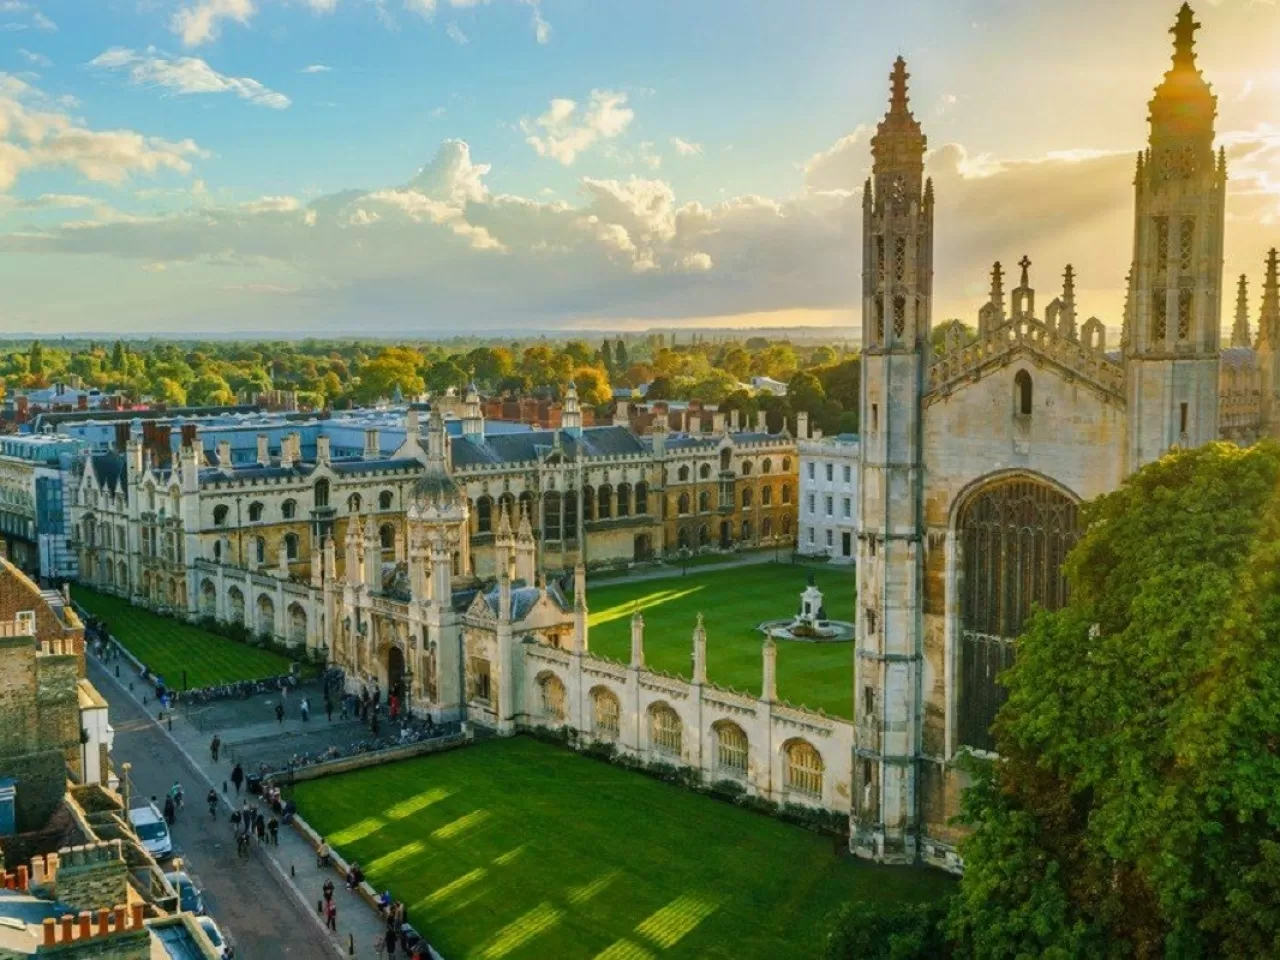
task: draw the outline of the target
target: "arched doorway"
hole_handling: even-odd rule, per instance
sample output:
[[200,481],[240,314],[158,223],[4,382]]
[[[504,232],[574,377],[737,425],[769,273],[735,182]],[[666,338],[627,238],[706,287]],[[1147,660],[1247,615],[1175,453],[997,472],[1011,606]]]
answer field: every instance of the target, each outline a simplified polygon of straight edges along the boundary
[[636,562],[644,562],[650,560],[652,553],[651,540],[649,534],[637,534],[633,540],[633,560]]
[[719,543],[721,549],[729,549],[732,541],[730,522],[726,521],[721,521]]
[[387,652],[387,686],[388,696],[395,696],[400,703],[404,704],[404,681],[405,663],[403,653],[399,646],[391,644]]
[[1015,661],[1015,643],[1035,605],[1052,611],[1064,606],[1069,592],[1061,564],[1080,536],[1078,505],[1073,498],[1045,481],[1024,474],[992,479],[973,492],[960,507],[956,524],[959,565],[956,581],[959,617],[958,686],[957,710],[959,743],[985,750],[995,750],[990,727],[1008,692],[995,679]]

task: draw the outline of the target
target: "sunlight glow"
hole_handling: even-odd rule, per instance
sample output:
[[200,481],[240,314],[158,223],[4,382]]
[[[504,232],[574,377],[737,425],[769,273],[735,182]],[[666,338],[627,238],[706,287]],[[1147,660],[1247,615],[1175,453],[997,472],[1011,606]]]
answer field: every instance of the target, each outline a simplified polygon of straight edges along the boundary
[[516,860],[525,850],[526,844],[521,845],[499,856],[493,860],[493,864],[504,866],[508,865]]
[[576,905],[586,902],[603,892],[623,871],[615,869],[604,874],[587,884],[581,886],[570,888],[568,895],[569,902]]
[[660,590],[644,596],[627,600],[623,603],[597,611],[592,611],[589,615],[589,626],[594,626],[631,616],[637,610],[642,613],[651,608],[678,600],[706,589],[706,584],[687,588],[682,590],[672,589]]
[[637,932],[663,949],[669,949],[718,909],[719,902],[691,894],[685,894],[653,913],[636,927]]
[[437,889],[421,901],[421,905],[430,906],[440,902],[448,900],[479,881],[487,874],[487,870],[483,868],[476,868]]
[[366,818],[330,835],[328,839],[331,845],[343,845],[361,840],[375,833],[387,824],[383,818],[374,816]]
[[453,838],[469,829],[482,823],[490,818],[490,813],[484,809],[478,809],[436,829],[431,835],[434,839],[448,839]]
[[366,870],[371,871],[380,871],[388,869],[402,861],[415,856],[422,852],[425,848],[424,844],[419,841],[413,841],[374,860],[367,865]]
[[593,960],[652,960],[655,954],[636,943],[626,939],[620,939],[597,955]]
[[482,950],[479,956],[485,960],[499,960],[556,924],[563,918],[565,911],[547,902],[543,902],[499,931],[492,943]]
[[397,803],[384,812],[384,816],[390,820],[397,820],[406,818],[451,796],[452,791],[437,787]]

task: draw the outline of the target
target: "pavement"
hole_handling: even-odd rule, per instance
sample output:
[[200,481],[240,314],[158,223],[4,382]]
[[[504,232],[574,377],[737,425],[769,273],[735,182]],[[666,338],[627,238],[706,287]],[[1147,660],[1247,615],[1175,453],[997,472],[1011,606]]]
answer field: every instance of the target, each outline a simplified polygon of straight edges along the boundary
[[[150,686],[131,674],[126,661],[121,660],[121,677],[91,656],[86,656],[90,680],[109,703],[109,713],[116,735],[112,758],[118,773],[128,761],[134,807],[153,794],[162,800],[175,778],[182,783],[187,802],[174,827],[175,854],[205,893],[207,910],[235,946],[237,960],[268,958],[373,957],[384,927],[380,914],[359,895],[348,891],[336,871],[317,867],[313,846],[291,827],[281,826],[278,846],[255,847],[249,860],[238,859],[229,819],[236,793],[229,776],[237,758],[248,774],[255,771],[259,762],[284,763],[291,755],[313,752],[330,743],[346,744],[368,735],[359,723],[325,720],[323,697],[311,692],[312,718],[304,724],[299,715],[300,692],[289,693],[286,719],[277,724],[274,714],[275,694],[193,708],[190,717],[175,709],[172,722],[158,723]],[[325,878],[335,881],[338,933],[327,932],[316,910]],[[204,798],[212,785],[222,801],[218,816],[211,818]],[[209,742],[216,728],[225,743],[217,764],[210,757]]]

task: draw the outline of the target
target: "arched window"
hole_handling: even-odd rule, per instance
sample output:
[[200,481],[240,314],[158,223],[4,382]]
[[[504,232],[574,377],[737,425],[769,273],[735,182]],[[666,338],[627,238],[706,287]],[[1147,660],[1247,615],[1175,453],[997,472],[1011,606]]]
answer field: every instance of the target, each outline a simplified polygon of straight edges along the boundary
[[689,496],[687,493],[681,493],[678,498],[677,513],[681,515],[688,514],[690,505]]
[[767,506],[771,505],[772,501],[772,488],[768,486],[761,487],[761,501],[762,505]]
[[762,462],[761,472],[765,474],[771,473],[772,469],[772,461],[770,457],[765,457]]
[[727,448],[720,450],[720,470],[723,472],[729,472],[731,465],[731,451]]
[[[227,522],[229,509],[227,505],[220,505],[215,507],[213,514],[213,521],[216,526],[226,526]],[[92,546],[92,542],[89,544]]]
[[752,488],[748,487],[744,487],[741,493],[741,504],[743,508],[751,508],[753,501],[753,495]]
[[1015,376],[1014,384],[1015,388],[1015,412],[1022,416],[1031,416],[1033,408],[1033,388],[1031,376],[1026,370],[1019,370]]
[[651,746],[655,753],[668,758],[679,759],[682,753],[682,722],[674,710],[666,703],[657,703],[650,707],[649,713]]
[[249,522],[258,522],[262,520],[264,511],[264,505],[260,502],[255,501],[249,505],[248,512]]
[[782,531],[784,536],[790,536],[792,531],[792,520],[790,514],[784,514],[782,518]]
[[252,543],[254,562],[258,565],[264,565],[266,562],[266,540],[262,537],[254,537]]
[[553,541],[558,541],[562,539],[562,514],[563,498],[559,491],[547,491],[543,496],[543,531],[545,539]]
[[679,482],[688,482],[690,478],[690,468],[686,465],[682,465],[678,470],[678,478]]
[[477,498],[476,503],[477,527],[479,533],[488,533],[492,532],[492,515],[493,501],[488,495]]
[[618,484],[616,497],[617,505],[617,509],[616,516],[621,517],[631,516],[631,488],[629,484],[625,483]]
[[698,511],[702,513],[709,512],[710,508],[710,493],[705,490],[699,492],[698,497]]
[[329,505],[330,491],[330,484],[327,479],[321,478],[315,483],[313,491],[314,508],[327,508]]
[[597,512],[598,518],[602,520],[609,519],[612,515],[612,502],[613,492],[611,487],[607,484],[603,484],[598,488],[597,505],[598,509]]
[[711,468],[710,464],[704,463],[699,466],[699,477],[704,480],[709,479],[711,475]]
[[750,520],[743,520],[741,526],[741,540],[746,541],[750,541],[752,534],[752,526]]
[[678,533],[677,542],[679,549],[686,550],[690,548],[690,534],[688,528],[681,528]]
[[220,540],[214,542],[213,547],[213,560],[216,562],[220,562],[222,554],[222,542]]
[[785,749],[785,783],[787,791],[813,799],[821,799],[823,791],[824,764],[818,750],[806,741],[799,740],[790,742]]
[[564,722],[566,713],[565,709],[566,695],[564,684],[555,674],[547,673],[538,678],[541,713],[543,719],[553,723],[560,724]]
[[791,488],[788,483],[784,483],[781,487],[780,494],[780,499],[782,504],[791,504]]
[[620,702],[615,694],[604,688],[598,687],[591,691],[594,721],[594,733],[600,740],[616,740],[620,734]]
[[716,737],[715,767],[719,771],[735,775],[746,775],[748,767],[748,739],[741,727],[730,721],[719,721],[713,727]]
[[648,490],[647,483],[641,481],[635,485],[635,513],[642,516],[648,514]]
[[379,531],[379,537],[380,545],[383,550],[389,550],[394,548],[395,544],[395,528],[393,524],[389,523],[385,523],[380,526]]
[[235,624],[243,624],[245,621],[245,601],[244,596],[239,588],[234,586],[229,589],[227,596],[230,621]]
[[745,476],[750,474],[752,471],[752,462],[749,460],[744,460],[741,465],[741,474]]
[[359,512],[361,508],[362,499],[359,493],[353,493],[348,497],[347,504],[348,512],[354,514]]
[[784,457],[782,460],[782,472],[789,473],[791,469],[791,461],[789,457]]
[[562,536],[566,541],[578,538],[578,494],[576,490],[571,489],[564,492],[562,500],[563,512],[562,521],[563,525]]
[[1015,662],[1015,639],[1021,634],[1026,619],[1036,605],[1051,611],[1059,609],[1068,601],[1068,583],[1060,567],[1080,535],[1077,505],[1066,495],[1042,481],[1024,476],[995,479],[972,494],[959,511],[956,528],[959,567],[957,584],[961,633],[957,654],[957,731],[961,744],[987,750],[995,749],[989,727],[1008,694],[996,677]]
[[284,539],[287,559],[291,561],[297,561],[299,552],[299,539],[296,533],[287,533]]
[[282,517],[285,519],[295,519],[297,510],[297,501],[293,499],[286,499],[281,506]]
[[772,534],[772,518],[767,517],[762,520],[761,533],[763,538],[769,538]]
[[389,510],[393,507],[393,491],[385,490],[379,493],[378,504],[380,510]]
[[709,546],[710,542],[709,527],[704,523],[699,526],[697,540],[699,548],[703,548]]
[[595,489],[589,485],[584,485],[582,492],[583,518],[584,522],[595,520]]

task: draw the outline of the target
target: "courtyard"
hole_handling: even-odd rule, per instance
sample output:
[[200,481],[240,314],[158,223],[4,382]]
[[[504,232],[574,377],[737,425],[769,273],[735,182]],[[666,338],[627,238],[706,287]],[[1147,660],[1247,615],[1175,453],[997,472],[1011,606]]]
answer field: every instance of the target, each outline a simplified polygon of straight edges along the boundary
[[184,669],[189,689],[239,681],[279,676],[289,672],[291,661],[282,655],[232,640],[192,625],[133,606],[127,600],[80,586],[73,586],[73,599],[91,614],[104,621],[109,632],[139,660],[171,685],[180,689]]
[[705,957],[744,960],[818,956],[831,913],[853,897],[918,900],[946,894],[954,881],[938,872],[872,866],[839,851],[837,841],[539,741],[520,737],[299,784],[294,789],[300,812],[342,855],[359,861],[372,885],[406,902],[409,918],[449,960],[532,960],[554,956],[558,960],[674,960]]
[[[703,614],[707,631],[708,678],[714,683],[756,695],[761,691],[763,634],[756,628],[762,621],[794,615],[810,572],[824,595],[826,609],[831,619],[854,620],[855,574],[851,567],[782,562],[751,564],[728,569],[701,571],[692,567],[687,575],[588,586],[590,649],[606,657],[626,662],[630,655],[630,619],[637,609],[644,616],[646,665],[687,678],[691,671],[692,634],[698,612]],[[854,645],[850,643],[779,642],[777,652],[778,695],[786,701],[848,719],[852,719]]]

